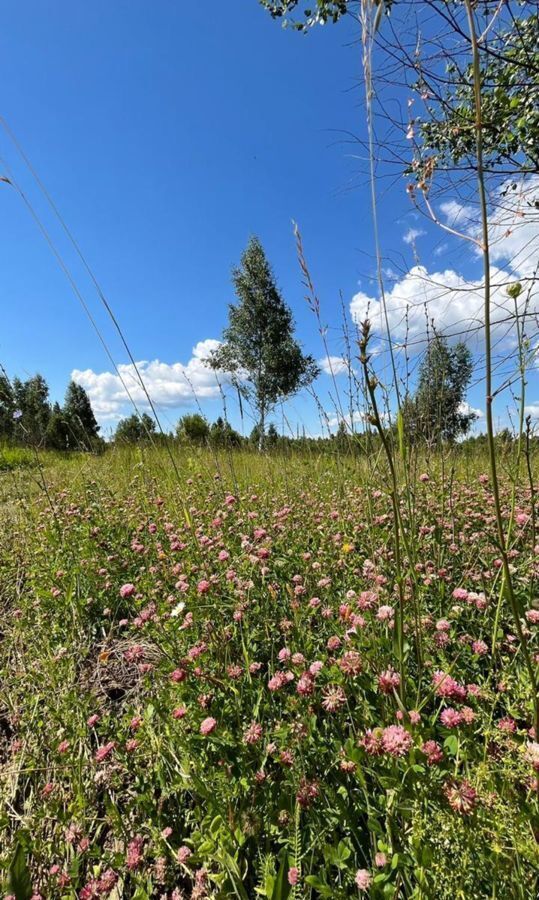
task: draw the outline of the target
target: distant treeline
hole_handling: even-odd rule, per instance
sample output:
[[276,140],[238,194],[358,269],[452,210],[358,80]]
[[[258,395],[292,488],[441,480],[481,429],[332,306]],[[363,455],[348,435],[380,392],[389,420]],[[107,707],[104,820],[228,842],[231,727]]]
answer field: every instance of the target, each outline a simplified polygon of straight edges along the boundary
[[[72,381],[68,385],[63,405],[49,402],[49,389],[45,379],[38,374],[24,381],[17,378],[10,381],[5,374],[0,374],[0,443],[64,451],[82,451],[101,452],[114,445],[158,444],[168,441],[191,446],[223,448],[260,448],[262,442],[265,449],[292,448],[322,452],[336,452],[355,455],[376,451],[380,445],[380,436],[369,428],[353,432],[344,419],[339,422],[336,433],[323,437],[310,437],[303,431],[288,435],[281,435],[273,422],[267,426],[261,443],[259,426],[255,426],[249,436],[243,436],[222,417],[211,423],[200,413],[186,414],[180,418],[173,433],[160,433],[153,417],[145,413],[131,415],[119,421],[112,440],[107,443],[99,434],[100,430],[88,395],[83,387]],[[411,443],[429,445],[432,449],[452,443],[464,449],[481,449],[486,443],[486,435],[480,434],[455,441],[455,433],[449,435],[432,424],[434,442],[416,434]],[[506,428],[495,438],[499,444],[511,445],[514,435]],[[409,440],[413,436],[412,417],[404,406]],[[395,432],[393,427],[387,429],[388,436]],[[443,424],[447,429],[447,414]]]
[[88,396],[83,387],[71,381],[68,386],[63,405],[49,402],[49,388],[43,375],[37,374],[24,381],[16,377],[11,382],[5,373],[0,373],[0,440],[9,443],[60,450],[99,450],[105,443],[99,435],[100,427],[97,422]]

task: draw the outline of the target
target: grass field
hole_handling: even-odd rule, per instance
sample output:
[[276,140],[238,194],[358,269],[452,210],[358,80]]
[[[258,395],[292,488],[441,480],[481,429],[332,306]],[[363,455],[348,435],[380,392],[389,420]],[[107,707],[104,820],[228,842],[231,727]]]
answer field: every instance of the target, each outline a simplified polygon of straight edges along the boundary
[[539,548],[529,482],[510,478],[513,453],[502,464],[502,501],[524,646],[515,633],[496,548],[492,495],[486,460],[476,454],[417,461],[400,474],[400,544],[397,549],[387,473],[378,455],[363,458],[174,450],[179,480],[164,450],[117,450],[102,454],[14,459],[0,475],[1,528],[0,557],[1,651],[0,742],[0,864],[6,896],[24,897],[303,898],[536,898],[539,866],[537,783],[539,754],[526,656],[537,672]]

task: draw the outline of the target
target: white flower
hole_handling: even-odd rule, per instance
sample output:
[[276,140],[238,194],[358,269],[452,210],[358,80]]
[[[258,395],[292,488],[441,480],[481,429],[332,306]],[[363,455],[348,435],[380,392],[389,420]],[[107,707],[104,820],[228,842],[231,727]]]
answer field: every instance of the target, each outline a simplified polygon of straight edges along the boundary
[[172,610],[170,614],[171,617],[178,617],[183,611],[185,607],[185,603],[184,601],[180,601]]
[[528,762],[532,764],[534,768],[539,768],[539,743],[533,741],[529,741],[526,746],[525,752],[525,756]]

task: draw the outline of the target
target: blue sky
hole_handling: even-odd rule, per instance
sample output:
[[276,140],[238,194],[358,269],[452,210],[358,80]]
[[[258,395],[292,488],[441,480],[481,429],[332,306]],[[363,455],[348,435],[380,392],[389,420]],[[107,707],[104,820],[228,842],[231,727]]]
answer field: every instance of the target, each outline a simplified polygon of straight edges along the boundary
[[[347,131],[365,137],[358,30],[352,19],[311,32],[307,37],[280,28],[255,1],[190,3],[95,0],[92,4],[27,0],[4,8],[0,45],[1,109],[77,239],[118,316],[136,360],[162,362],[147,369],[167,426],[194,405],[185,389],[177,390],[179,363],[201,387],[200,404],[211,419],[221,412],[192,349],[202,342],[219,337],[226,322],[227,303],[234,299],[229,276],[251,233],[260,235],[287,301],[292,306],[303,346],[318,358],[325,356],[316,323],[306,305],[290,222],[297,219],[320,299],[331,355],[342,354],[340,291],[348,309],[354,295],[359,310],[366,296],[376,300],[369,190],[361,146],[347,141]],[[73,370],[80,371],[107,429],[128,407],[115,399],[111,364],[18,192],[5,185],[1,187],[0,291],[0,360],[10,374],[24,377],[40,370],[48,380],[53,399],[61,398]],[[472,250],[419,220],[406,195],[404,179],[381,182],[381,236],[389,281],[400,282],[419,259],[429,274],[449,271],[475,279],[481,270]],[[0,168],[15,179],[44,222],[90,306],[118,365],[128,361],[81,265],[4,131],[0,131]],[[320,429],[315,403],[301,397],[288,406],[289,420],[316,434]],[[322,373],[316,388],[331,417],[330,377]],[[472,406],[482,407],[480,387],[470,393]],[[231,399],[230,418],[239,422]],[[410,228],[420,233],[410,242]]]

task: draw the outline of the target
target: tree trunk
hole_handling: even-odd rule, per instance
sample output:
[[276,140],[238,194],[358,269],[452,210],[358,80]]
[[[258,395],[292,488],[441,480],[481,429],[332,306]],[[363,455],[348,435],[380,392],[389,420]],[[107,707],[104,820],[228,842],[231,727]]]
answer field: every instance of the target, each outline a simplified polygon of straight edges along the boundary
[[258,451],[260,452],[264,449],[265,427],[265,409],[263,405],[260,410],[259,429],[258,447]]

